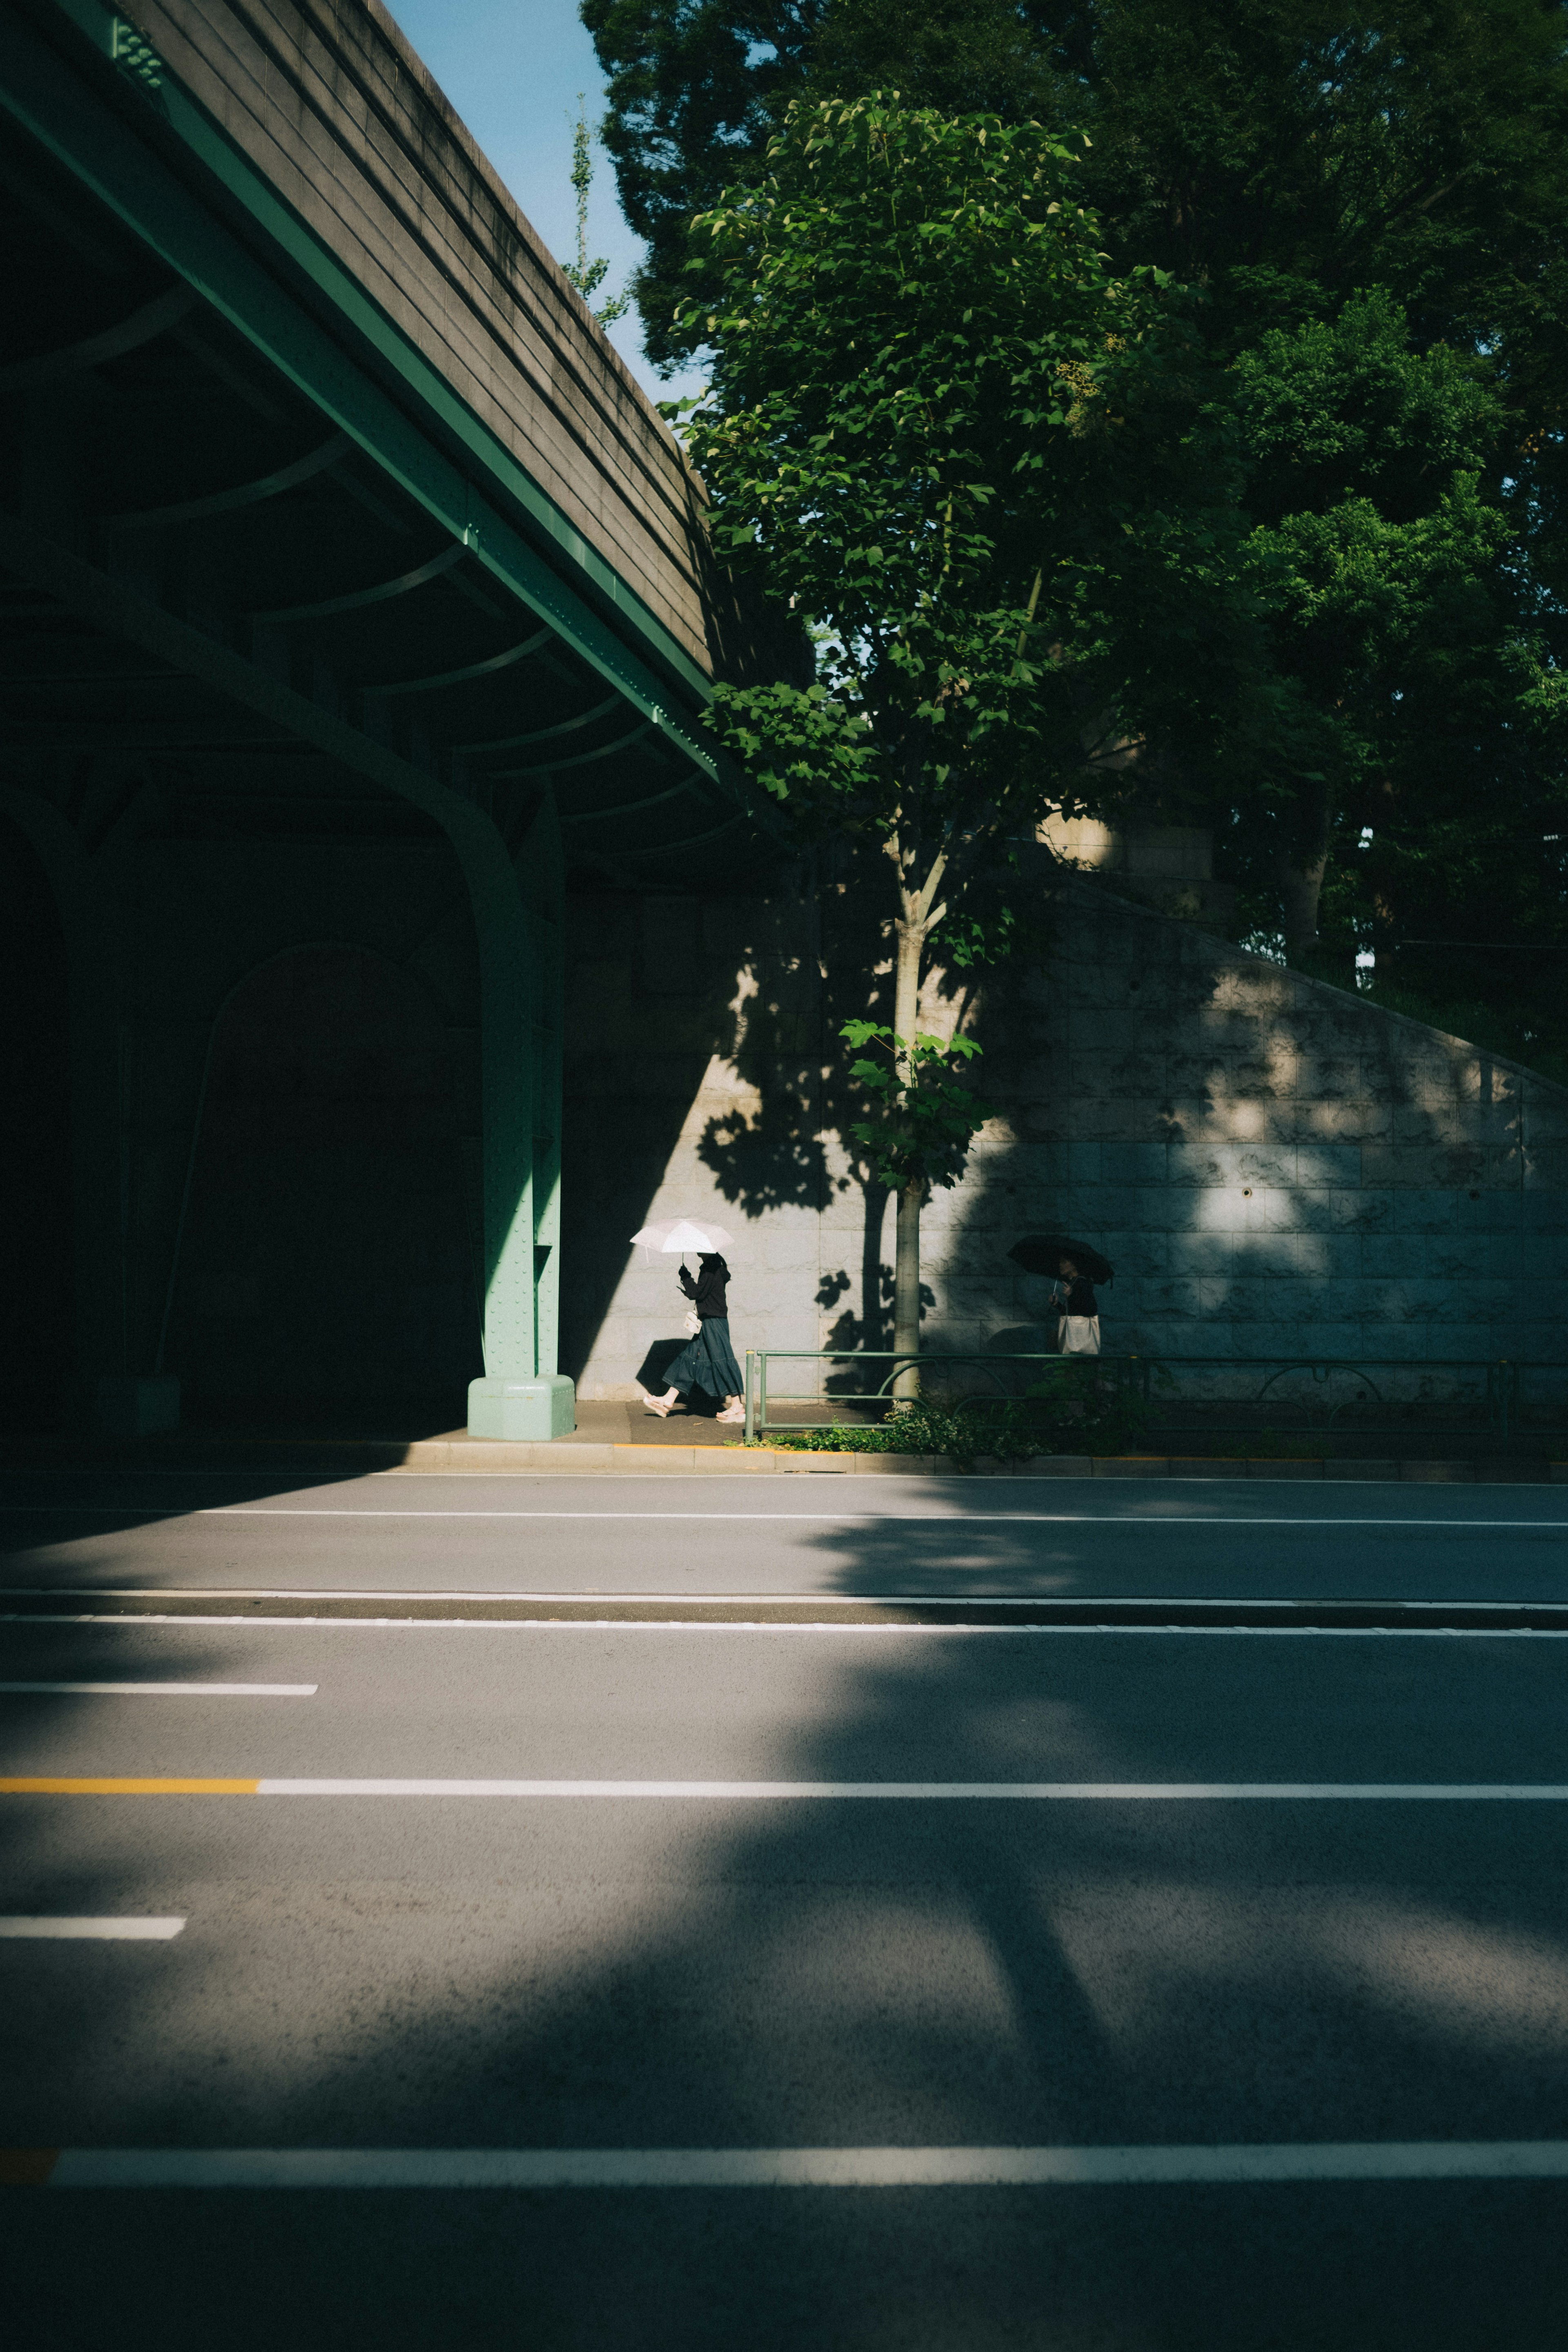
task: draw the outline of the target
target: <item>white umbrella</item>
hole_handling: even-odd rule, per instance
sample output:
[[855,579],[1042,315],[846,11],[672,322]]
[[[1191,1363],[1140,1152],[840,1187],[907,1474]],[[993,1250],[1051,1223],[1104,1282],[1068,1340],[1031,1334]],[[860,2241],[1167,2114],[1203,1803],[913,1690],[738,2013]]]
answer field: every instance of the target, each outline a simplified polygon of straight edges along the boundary
[[665,1254],[718,1252],[728,1246],[734,1246],[733,1236],[721,1224],[681,1219],[650,1223],[630,1237],[633,1244],[640,1244]]

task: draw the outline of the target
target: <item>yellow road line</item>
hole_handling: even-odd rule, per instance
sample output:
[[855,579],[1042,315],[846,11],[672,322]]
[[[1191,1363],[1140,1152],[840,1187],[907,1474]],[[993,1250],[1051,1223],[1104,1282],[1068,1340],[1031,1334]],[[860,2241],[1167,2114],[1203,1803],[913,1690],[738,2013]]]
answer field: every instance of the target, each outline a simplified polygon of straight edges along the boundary
[[260,1783],[253,1779],[84,1778],[48,1777],[45,1778],[0,1778],[0,1794],[120,1795],[255,1795]]

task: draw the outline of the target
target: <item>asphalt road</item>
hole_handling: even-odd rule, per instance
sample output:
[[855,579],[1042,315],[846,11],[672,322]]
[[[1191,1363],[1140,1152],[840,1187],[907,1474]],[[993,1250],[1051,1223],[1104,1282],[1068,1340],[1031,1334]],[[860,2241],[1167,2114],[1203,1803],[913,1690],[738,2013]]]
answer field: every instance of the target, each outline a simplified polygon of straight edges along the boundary
[[[868,1625],[255,1622],[216,1605],[205,1622],[0,1622],[0,1772],[13,1781],[230,1782],[227,1793],[0,1792],[0,2139],[52,2183],[0,2198],[7,2308],[23,2340],[65,2347],[842,2347],[863,2352],[1257,2352],[1263,2347],[1499,2352],[1561,2340],[1568,2315],[1568,2179],[1411,2179],[1420,2150],[1568,2144],[1568,1638],[1553,1634],[994,1631]],[[190,1481],[177,1493],[5,1485],[11,1588],[669,1592],[1258,1592],[1560,1599],[1568,1505],[1546,1490],[1274,1489],[889,1481],[852,1501],[811,1481],[374,1478],[302,1492]],[[728,2152],[852,2151],[864,2177],[891,2150],[935,2167],[929,2186],[439,2187],[439,2161],[458,2152]],[[393,2151],[409,2186],[70,2188],[71,2166],[102,2151],[272,2151],[273,2179],[310,2151]],[[1111,2179],[952,2185],[952,2150],[1110,2158]],[[16,1922],[163,1922],[149,1938],[5,1932]],[[1384,1791],[1436,1786],[1560,1792],[1421,1801]],[[1131,2178],[1150,2154],[1180,2158],[1173,2180]],[[1244,2177],[1259,2148],[1287,2177]],[[1317,2149],[1330,2177],[1291,2178]]]
[[310,1486],[207,1475],[0,1480],[0,1571],[10,1585],[66,1590],[116,1587],[716,1594],[952,1594],[1568,1599],[1568,1488],[1216,1482],[717,1476],[453,1477],[393,1473]]

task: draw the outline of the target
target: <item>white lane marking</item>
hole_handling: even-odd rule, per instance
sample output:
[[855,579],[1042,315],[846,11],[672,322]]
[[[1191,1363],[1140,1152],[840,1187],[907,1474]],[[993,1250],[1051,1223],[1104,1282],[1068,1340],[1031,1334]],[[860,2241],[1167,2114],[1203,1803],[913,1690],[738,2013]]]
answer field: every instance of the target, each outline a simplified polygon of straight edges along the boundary
[[1045,2187],[1561,2179],[1568,2176],[1568,2141],[1527,2141],[1155,2146],[715,2148],[65,2149],[55,2162],[47,2185],[63,2189],[191,2188],[256,2189],[617,2189]]
[[1047,1513],[921,1513],[872,1510],[710,1512],[424,1509],[355,1507],[226,1506],[200,1507],[184,1516],[208,1516],[574,1520],[694,1520],[725,1524],[745,1521],[813,1522],[873,1519],[891,1524],[933,1524],[962,1528],[978,1524],[1105,1525],[1180,1528],[1199,1526],[1284,1527],[1310,1530],[1319,1527],[1405,1526],[1516,1530],[1524,1527],[1563,1531],[1568,1520],[1507,1520],[1343,1516],[1305,1518],[1299,1516],[1237,1517],[1226,1515],[1198,1515],[1155,1518],[1125,1514]]
[[948,1526],[955,1529],[987,1524],[1136,1527],[1180,1529],[1197,1527],[1286,1528],[1310,1532],[1321,1528],[1367,1527],[1478,1529],[1508,1532],[1568,1530],[1568,1519],[1415,1517],[1400,1515],[1247,1516],[1193,1514],[1158,1517],[1125,1513],[975,1513],[878,1510],[867,1507],[832,1511],[616,1511],[228,1506],[173,1507],[167,1516],[152,1505],[121,1507],[63,1504],[0,1505],[0,1515],[178,1517],[226,1516],[352,1518],[514,1520],[700,1521],[721,1525],[749,1521],[799,1524],[862,1522]]
[[1285,1598],[1258,1593],[1220,1598],[1182,1594],[1100,1594],[1019,1591],[990,1595],[947,1592],[840,1593],[773,1591],[689,1593],[623,1590],[451,1589],[171,1587],[145,1588],[3,1587],[0,1598],[63,1599],[266,1600],[473,1603],[600,1604],[623,1607],[744,1608],[962,1607],[969,1610],[1091,1605],[1110,1609],[1165,1606],[1223,1612],[1243,1607],[1269,1607],[1302,1612],[1339,1607],[1397,1607],[1414,1613],[1462,1608],[1554,1609],[1568,1622],[1568,1601],[1522,1597],[1457,1596],[1443,1600],[1403,1599],[1391,1593],[1364,1597],[1331,1592],[1313,1598]]
[[729,1801],[1568,1801],[1568,1784],[1283,1783],[1093,1783],[694,1780],[261,1778],[255,1786],[258,1796],[645,1800]]
[[1568,1631],[1523,1627],[1361,1627],[1069,1624],[999,1625],[894,1622],[703,1622],[687,1620],[336,1617],[165,1612],[117,1613],[0,1612],[0,1623],[118,1626],[279,1628],[413,1633],[456,1630],[498,1633],[610,1633],[637,1634],[669,1632],[709,1636],[724,1634],[974,1638],[1026,1638],[1083,1635],[1117,1636],[1367,1639],[1568,1640]]
[[0,1916],[0,1939],[170,1940],[180,1934],[186,1924],[184,1917],[160,1917]]
[[300,1697],[317,1695],[318,1685],[268,1684],[210,1684],[182,1682],[0,1681],[0,1695],[37,1694],[77,1694],[80,1695]]

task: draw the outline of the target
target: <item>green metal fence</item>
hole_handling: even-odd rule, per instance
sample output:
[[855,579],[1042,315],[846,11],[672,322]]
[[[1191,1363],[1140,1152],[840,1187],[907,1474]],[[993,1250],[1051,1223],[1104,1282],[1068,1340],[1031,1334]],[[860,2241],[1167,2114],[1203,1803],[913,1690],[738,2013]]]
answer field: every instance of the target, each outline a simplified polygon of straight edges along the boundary
[[[1568,1430],[1568,1361],[1453,1359],[1233,1358],[982,1351],[897,1352],[889,1350],[748,1350],[745,1361],[745,1432],[748,1442],[772,1431],[830,1429],[846,1420],[879,1419],[893,1409],[892,1384],[900,1369],[919,1364],[923,1395],[979,1415],[1026,1400],[1030,1388],[1061,1395],[1068,1378],[1080,1385],[1085,1403],[1135,1397],[1150,1433],[1226,1435],[1264,1433],[1279,1438],[1405,1431],[1433,1438],[1485,1436],[1495,1442],[1513,1442],[1533,1431]],[[769,1367],[785,1364],[847,1367],[804,1390],[781,1390]],[[827,1419],[801,1418],[802,1404],[826,1406]],[[874,1385],[850,1386],[858,1367]]]

